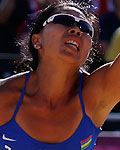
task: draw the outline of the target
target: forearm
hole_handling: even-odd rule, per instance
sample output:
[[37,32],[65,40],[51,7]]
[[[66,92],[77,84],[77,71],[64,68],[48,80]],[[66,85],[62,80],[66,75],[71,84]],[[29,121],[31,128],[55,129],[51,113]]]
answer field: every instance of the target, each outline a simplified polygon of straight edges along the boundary
[[7,21],[14,9],[14,2],[15,4],[14,0],[2,0],[2,2],[0,4],[0,23],[5,23]]

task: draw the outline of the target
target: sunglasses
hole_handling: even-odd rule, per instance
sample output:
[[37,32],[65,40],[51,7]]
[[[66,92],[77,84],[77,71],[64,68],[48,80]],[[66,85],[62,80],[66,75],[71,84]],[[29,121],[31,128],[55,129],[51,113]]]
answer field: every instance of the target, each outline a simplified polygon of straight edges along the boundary
[[77,26],[80,30],[81,32],[89,34],[92,38],[94,34],[94,30],[92,26],[86,21],[78,17],[73,16],[73,15],[68,14],[64,14],[60,13],[62,14],[56,14],[52,16],[51,16],[43,23],[43,27],[50,23],[51,22],[53,22],[55,24],[60,24],[68,27]]

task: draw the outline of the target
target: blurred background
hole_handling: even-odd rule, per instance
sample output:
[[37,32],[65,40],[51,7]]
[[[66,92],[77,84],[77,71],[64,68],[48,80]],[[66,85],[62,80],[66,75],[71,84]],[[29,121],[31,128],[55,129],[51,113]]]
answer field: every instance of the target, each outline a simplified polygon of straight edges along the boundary
[[[28,31],[28,29],[26,25],[27,23],[31,23],[36,11],[44,8],[57,0],[0,0],[0,78],[2,79],[10,76],[14,74],[15,74],[15,65],[14,61],[20,58],[20,48],[16,42],[21,36],[24,37]],[[120,51],[120,0],[92,0],[94,1],[89,2],[95,6],[91,7],[89,11],[90,11],[96,15],[99,19],[100,29],[101,31],[99,37],[98,36],[99,44],[97,51],[96,58],[94,59],[89,71],[90,72],[94,71],[97,68],[105,63],[112,61],[113,61]],[[115,106],[115,107],[110,114],[107,119],[103,126],[103,131],[100,135],[97,141],[97,145],[95,149],[96,150],[120,150],[120,103]],[[90,0],[85,0],[83,1],[87,2]]]

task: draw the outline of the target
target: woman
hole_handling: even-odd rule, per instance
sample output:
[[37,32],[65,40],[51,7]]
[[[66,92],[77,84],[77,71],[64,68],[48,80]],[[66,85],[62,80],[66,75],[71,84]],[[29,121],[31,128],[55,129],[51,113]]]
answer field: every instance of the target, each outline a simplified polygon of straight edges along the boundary
[[120,94],[119,90],[120,86],[119,78],[120,74],[119,67],[120,69],[120,57],[117,58],[113,64],[109,64],[99,69],[90,75],[77,71],[82,67],[86,60],[90,51],[92,44],[93,32],[93,28],[89,20],[91,15],[88,15],[82,6],[79,6],[75,3],[65,2],[63,3],[53,5],[46,9],[37,16],[30,36],[29,49],[33,57],[32,67],[34,71],[16,75],[16,76],[1,81],[0,94],[0,139],[0,149],[11,149],[20,150],[24,149],[29,150],[81,150],[85,149],[89,150],[93,149],[97,137],[101,130],[100,128],[113,107],[117,104],[120,98]]

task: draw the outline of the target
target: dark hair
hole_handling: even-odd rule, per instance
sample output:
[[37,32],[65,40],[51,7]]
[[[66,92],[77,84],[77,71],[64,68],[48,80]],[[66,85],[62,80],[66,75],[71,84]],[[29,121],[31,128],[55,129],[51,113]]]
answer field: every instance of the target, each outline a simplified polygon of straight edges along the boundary
[[[86,17],[90,23],[90,25],[91,23],[94,29],[95,27],[95,34],[93,38],[93,47],[95,47],[95,40],[97,39],[96,36],[98,31],[98,26],[96,26],[97,20],[95,16],[91,13],[88,12],[88,10],[90,7],[90,5],[84,2],[78,3],[79,2],[67,1],[61,1],[57,3],[54,3],[43,10],[42,11],[38,11],[36,16],[33,22],[27,37],[26,40],[27,41],[29,41],[28,44],[29,45],[25,44],[25,40],[22,40],[21,45],[22,47],[23,45],[24,52],[23,51],[22,49],[22,54],[24,53],[24,56],[22,60],[23,67],[19,67],[22,65],[19,65],[18,69],[17,67],[17,71],[21,70],[25,71],[26,68],[27,70],[31,68],[34,70],[36,70],[38,65],[38,61],[40,61],[38,55],[38,50],[35,49],[32,43],[32,41],[31,39],[33,34],[36,34],[41,32],[43,28],[43,23],[52,15],[58,12],[60,12],[60,10],[63,10],[65,6],[70,7],[74,7],[80,10]],[[91,58],[94,54],[93,49],[95,48],[92,48],[91,51],[90,56],[85,63],[82,68],[86,71],[92,59]],[[28,54],[30,51],[31,55]],[[25,57],[29,55],[30,57]],[[30,56],[31,57],[33,58],[31,60]]]

